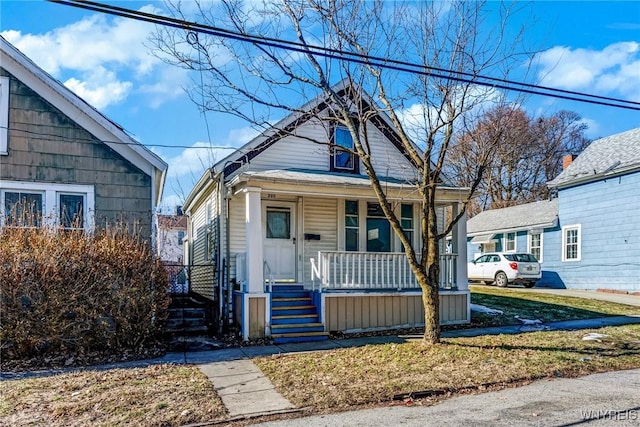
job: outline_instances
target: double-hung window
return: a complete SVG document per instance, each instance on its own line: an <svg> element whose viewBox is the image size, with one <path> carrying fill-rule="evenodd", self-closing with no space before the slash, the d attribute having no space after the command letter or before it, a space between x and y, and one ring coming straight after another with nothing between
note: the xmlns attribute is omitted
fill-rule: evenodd
<svg viewBox="0 0 640 427"><path fill-rule="evenodd" d="M413 213L413 206L410 204L401 204L401 224L403 231L403 233L412 245L413 243L414 226Z"/></svg>
<svg viewBox="0 0 640 427"><path fill-rule="evenodd" d="M562 256L562 261L581 261L581 225L570 225L562 228L563 249Z"/></svg>
<svg viewBox="0 0 640 427"><path fill-rule="evenodd" d="M331 153L331 171L337 171L354 173L358 173L359 169L358 161L353 152L354 146L352 135L346 127L340 126L336 126L333 130Z"/></svg>
<svg viewBox="0 0 640 427"><path fill-rule="evenodd" d="M542 244L543 234L540 232L529 232L529 247L528 251L540 262L542 262L542 254L543 256Z"/></svg>
<svg viewBox="0 0 640 427"><path fill-rule="evenodd" d="M508 252L515 252L516 250L516 233L514 232L510 232L505 234L505 251Z"/></svg>
<svg viewBox="0 0 640 427"><path fill-rule="evenodd" d="M359 251L359 217L358 200L345 200L345 251Z"/></svg>

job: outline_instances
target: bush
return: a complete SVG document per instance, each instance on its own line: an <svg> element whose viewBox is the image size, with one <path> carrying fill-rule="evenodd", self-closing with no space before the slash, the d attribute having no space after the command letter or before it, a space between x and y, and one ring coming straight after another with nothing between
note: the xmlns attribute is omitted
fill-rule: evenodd
<svg viewBox="0 0 640 427"><path fill-rule="evenodd" d="M155 259L149 246L122 230L107 230L91 235L76 231L43 228L3 228L0 232L0 358L19 359L37 356L94 352L117 353L123 350L138 350L155 341L167 316L169 301L167 275L160 262Z"/></svg>

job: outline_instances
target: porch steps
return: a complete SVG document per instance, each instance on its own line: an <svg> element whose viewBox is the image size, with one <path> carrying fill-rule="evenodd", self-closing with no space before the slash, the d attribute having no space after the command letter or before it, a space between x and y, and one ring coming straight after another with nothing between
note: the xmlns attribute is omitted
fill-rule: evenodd
<svg viewBox="0 0 640 427"><path fill-rule="evenodd" d="M271 294L271 305L272 309L271 324L271 329L273 341L278 344L296 342L319 341L328 339L328 333L324 331L324 325L319 322L318 308L313 303L310 291L305 290L302 285L287 284L289 285L274 285Z"/></svg>
<svg viewBox="0 0 640 427"><path fill-rule="evenodd" d="M165 337L167 338L170 351L199 351L218 349L222 344L210 336L211 326L208 318L206 304L191 297L186 295L173 295L171 304L169 310L169 315L164 328Z"/></svg>

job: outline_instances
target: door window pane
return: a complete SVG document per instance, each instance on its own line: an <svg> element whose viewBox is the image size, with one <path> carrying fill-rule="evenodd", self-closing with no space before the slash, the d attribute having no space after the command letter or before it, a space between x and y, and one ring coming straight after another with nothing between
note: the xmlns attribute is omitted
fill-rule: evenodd
<svg viewBox="0 0 640 427"><path fill-rule="evenodd" d="M66 228L84 228L84 195L70 194L59 194L59 218L61 227Z"/></svg>
<svg viewBox="0 0 640 427"><path fill-rule="evenodd" d="M266 217L266 238L273 239L290 239L291 234L290 231L290 213L289 209L267 208Z"/></svg>

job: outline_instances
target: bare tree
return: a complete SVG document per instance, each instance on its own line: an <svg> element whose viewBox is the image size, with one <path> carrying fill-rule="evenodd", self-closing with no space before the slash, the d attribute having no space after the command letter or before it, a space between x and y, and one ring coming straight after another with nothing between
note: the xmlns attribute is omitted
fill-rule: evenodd
<svg viewBox="0 0 640 427"><path fill-rule="evenodd" d="M477 195L468 206L468 213L472 216L486 209L501 208L545 199L550 196L546 183L558 175L561 171L563 156L567 154L579 154L590 142L584 135L586 127L577 113L566 111L560 111L547 117L532 118L523 110L514 106L505 107L501 106L484 113L473 129L459 136L448 154L447 172L453 177L456 184L462 186L471 186L470 174L485 161L479 154L484 144L493 144L497 125L502 131L487 170L477 190Z"/></svg>
<svg viewBox="0 0 640 427"><path fill-rule="evenodd" d="M505 104L505 94L489 87L477 85L476 75L506 76L516 66L521 66L527 56L518 52L521 32L507 32L514 5L461 1L439 2L416 2L289 0L259 3L223 0L219 3L200 2L168 3L174 16L248 35L277 39L296 40L295 50L224 37L206 36L179 30L159 29L153 42L160 55L172 63L198 72L205 78L195 80L191 98L204 110L219 111L238 116L258 127L267 127L286 113L314 115L320 123L329 121L348 127L354 143L353 154L359 158L391 227L402 243L407 258L421 288L425 312L425 341L436 344L440 338L439 307L439 244L464 214L464 209L438 230L436 201L439 187L446 179L443 173L447 153L455 136L475 123L475 119L486 107ZM379 179L385 172L376 168L376 159L372 158L367 123L385 114L397 130L402 147L416 167L415 189L422 199L421 226L422 247L416 252L407 238ZM503 131L502 123L492 122L496 132L481 148L470 176L467 203L480 182L487 164ZM388 60L372 60L372 56L417 64L421 67L404 66L424 73L409 73L387 68ZM329 58L313 47L320 46L359 55L359 62L347 61L339 54ZM324 110L308 112L296 106L318 96L326 98ZM348 92L337 93L335 83L348 81ZM328 139L313 141L326 146Z"/></svg>

